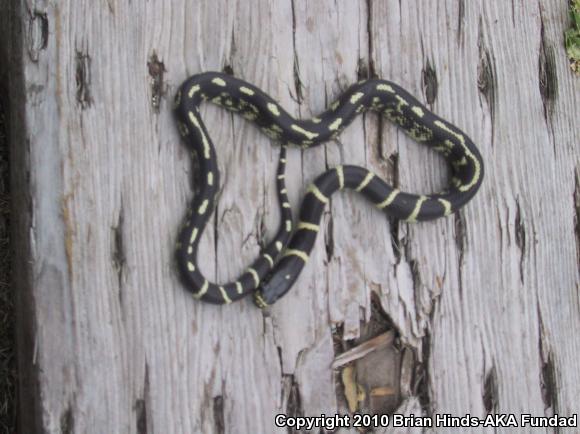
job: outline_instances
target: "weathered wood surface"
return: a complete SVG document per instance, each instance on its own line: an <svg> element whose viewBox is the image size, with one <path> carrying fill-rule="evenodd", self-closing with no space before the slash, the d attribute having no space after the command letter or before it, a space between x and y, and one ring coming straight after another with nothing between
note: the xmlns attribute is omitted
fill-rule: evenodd
<svg viewBox="0 0 580 434"><path fill-rule="evenodd" d="M287 432L274 426L274 414L289 412L316 415L346 411L341 383L330 366L335 356L334 338L355 339L370 315L370 293L377 292L403 343L415 351L424 368L402 395L404 400L397 412L414 415L516 413L569 415L579 411L580 301L578 212L580 207L579 82L570 74L562 45L567 2L479 1L454 0L431 2L369 1L171 1L128 2L79 0L71 2L1 0L3 22L9 22L12 51L10 100L17 246L22 432L114 432L227 433ZM353 193L333 198L322 235L297 286L266 315L247 301L220 308L196 302L179 286L172 257L176 232L191 194L191 163L178 137L169 103L176 87L191 73L225 69L265 89L294 115L307 117L318 113L351 83L369 74L391 79L415 94L437 113L464 129L479 145L486 163L486 178L480 193L458 216L425 224L395 225ZM278 150L249 123L214 107L204 107L204 117L217 147L224 185L212 229L203 234L203 270L220 281L235 277L259 252L259 242L274 234L277 222L274 176ZM372 115L357 120L336 142L310 151L290 150L287 182L294 210L309 182L325 168L341 162L366 165L411 192L435 191L445 185L447 172L440 159ZM160 91L159 110L154 107L156 91Z"/></svg>

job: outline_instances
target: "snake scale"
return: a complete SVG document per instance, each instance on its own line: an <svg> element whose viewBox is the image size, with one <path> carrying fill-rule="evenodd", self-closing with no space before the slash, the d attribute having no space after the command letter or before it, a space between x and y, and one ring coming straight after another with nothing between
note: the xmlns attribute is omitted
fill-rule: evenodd
<svg viewBox="0 0 580 434"><path fill-rule="evenodd" d="M196 298L215 304L227 304L252 293L257 305L262 308L272 304L290 289L306 263L318 233L323 212L332 194L342 189L351 189L362 194L380 209L395 218L410 222L430 220L453 213L467 203L479 189L483 178L483 162L480 154L471 139L456 127L436 116L405 90L392 82L379 79L363 80L353 85L322 114L311 119L294 119L274 99L252 84L219 72L207 72L189 77L176 92L175 109L179 131L191 151L198 155L200 188L193 200L182 229L179 234L176 255L181 278ZM200 271L197 261L199 240L211 215L220 179L215 148L200 115L199 108L203 101L208 101L234 112L255 123L269 137L282 143L277 173L277 189L281 214L281 223L276 235L247 270L233 282L222 284L211 283ZM418 142L426 145L443 155L450 165L452 175L448 190L437 194L423 195L409 194L391 186L367 169L351 165L339 165L320 175L306 191L297 223L293 222L285 184L286 146L312 147L334 138L358 115L369 109L382 114Z"/></svg>

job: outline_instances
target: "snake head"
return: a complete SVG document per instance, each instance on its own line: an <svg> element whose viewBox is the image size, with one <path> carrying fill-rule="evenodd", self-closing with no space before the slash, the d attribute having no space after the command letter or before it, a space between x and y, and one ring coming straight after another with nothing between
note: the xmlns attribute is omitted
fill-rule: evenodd
<svg viewBox="0 0 580 434"><path fill-rule="evenodd" d="M291 264L287 264L284 266L278 267L274 273L263 280L261 285L253 295L255 304L261 308L265 308L273 304L287 292L288 292L294 283L297 277L297 273L291 271Z"/></svg>

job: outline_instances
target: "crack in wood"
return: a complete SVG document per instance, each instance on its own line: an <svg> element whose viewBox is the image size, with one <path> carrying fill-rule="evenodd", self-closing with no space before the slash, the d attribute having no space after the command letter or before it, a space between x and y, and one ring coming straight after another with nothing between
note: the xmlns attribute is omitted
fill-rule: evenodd
<svg viewBox="0 0 580 434"><path fill-rule="evenodd" d="M400 263L402 255L402 250L404 247L404 242L399 236L400 220L390 216L388 216L389 223L391 244L394 256L395 256L395 262L392 266L396 269L397 265Z"/></svg>
<svg viewBox="0 0 580 434"><path fill-rule="evenodd" d="M235 76L233 66L232 68L231 64L225 64L222 70L224 73L233 76L234 74Z"/></svg>
<svg viewBox="0 0 580 434"><path fill-rule="evenodd" d="M113 0L106 0L107 4L108 11L113 15L115 15L115 11L114 7Z"/></svg>
<svg viewBox="0 0 580 434"><path fill-rule="evenodd" d="M214 419L215 433L220 434L225 434L225 428L224 405L224 399L222 395L218 395L213 398L213 415Z"/></svg>
<svg viewBox="0 0 580 434"><path fill-rule="evenodd" d="M421 273L419 267L419 261L411 257L407 243L405 246L405 256L409 265L412 280L413 298L417 320L419 323L421 320L419 309L420 309L422 305L421 300L421 292L422 282Z"/></svg>
<svg viewBox="0 0 580 434"><path fill-rule="evenodd" d="M256 237L258 245L261 251L266 247L267 243L266 235L267 231L265 208L264 206L265 200L262 205L261 210L259 210L259 214L256 231ZM263 199L265 199L265 188L264 190Z"/></svg>
<svg viewBox="0 0 580 434"><path fill-rule="evenodd" d="M496 225L498 236L498 243L501 247L503 244L503 240L504 236L503 231L503 222L501 217L502 213L502 212L496 204L495 211L496 221ZM503 250L500 250L500 256L502 251Z"/></svg>
<svg viewBox="0 0 580 434"><path fill-rule="evenodd" d="M554 362L554 354L546 347L545 340L545 331L543 319L541 312L539 301L537 305L537 310L539 329L539 343L538 341L541 362L540 383L542 399L546 410L551 409L551 414L556 414L559 412L558 393L558 386L556 376L556 368Z"/></svg>
<svg viewBox="0 0 580 434"><path fill-rule="evenodd" d="M464 37L463 26L465 18L465 0L458 0L458 23L457 28L458 26L457 35L457 40L459 45L462 46L464 42Z"/></svg>
<svg viewBox="0 0 580 434"><path fill-rule="evenodd" d="M399 336L399 332L390 316L388 314L383 307L380 297L376 292L372 292L370 296L370 305L371 309L369 321L366 325L367 333L367 337L375 336L389 330L395 330L397 339Z"/></svg>
<svg viewBox="0 0 580 434"><path fill-rule="evenodd" d="M377 143L378 155L380 160L384 160L388 163L391 159L397 166L398 162L398 153L393 153L390 157L386 157L387 150L385 148L385 144L384 137L383 133L385 124L383 116L378 114L374 114L377 118Z"/></svg>
<svg viewBox="0 0 580 434"><path fill-rule="evenodd" d="M575 186L572 200L573 199L574 229L576 241L576 249L577 263L580 263L580 167L576 167L575 174Z"/></svg>
<svg viewBox="0 0 580 434"><path fill-rule="evenodd" d="M491 129L492 145L493 143L495 121L496 105L497 83L495 61L494 57L490 50L486 47L482 22L482 18L480 16L479 23L478 39L479 61L477 71L477 86L479 91L483 96L487 103L491 120Z"/></svg>
<svg viewBox="0 0 580 434"><path fill-rule="evenodd" d="M280 372L282 373L284 372L283 365L282 347L280 345L276 345L277 354L280 368ZM276 341L275 334L274 335L274 341ZM265 330L264 333L265 335Z"/></svg>
<svg viewBox="0 0 580 434"><path fill-rule="evenodd" d="M28 53L30 60L34 63L38 63L40 52L46 49L48 45L49 29L49 22L47 13L38 10L28 11L29 16L28 23Z"/></svg>
<svg viewBox="0 0 580 434"><path fill-rule="evenodd" d="M414 380L414 393L417 397L422 408L426 415L430 417L432 416L432 409L431 396L429 388L430 373L428 368L431 349L431 335L429 331L425 329L425 334L421 341L422 352L421 350L422 357L422 361L416 365Z"/></svg>
<svg viewBox="0 0 580 434"><path fill-rule="evenodd" d="M548 41L546 37L543 16L540 9L540 18L541 24L540 35L541 37L538 64L539 88L544 110L544 116L547 123L551 124L554 107L558 94L558 81L555 55L553 46Z"/></svg>
<svg viewBox="0 0 580 434"><path fill-rule="evenodd" d="M415 259L410 259L407 251L406 256L408 258L408 262L411 274L412 281L413 295L413 302L416 308L421 306L420 300L421 280L422 282L421 275L419 269L419 262ZM419 313L417 310L417 316Z"/></svg>
<svg viewBox="0 0 580 434"><path fill-rule="evenodd" d="M292 20L292 35L293 57L293 73L294 83L295 97L291 95L292 99L294 99L299 105L303 102L302 83L300 77L299 59L298 54L296 48L296 22L295 1L291 0Z"/></svg>
<svg viewBox="0 0 580 434"><path fill-rule="evenodd" d="M148 430L147 407L147 402L149 394L150 387L149 374L149 370L147 362L145 365L145 371L142 397L136 400L134 405L134 409L136 416L136 429L139 434L147 434Z"/></svg>
<svg viewBox="0 0 580 434"><path fill-rule="evenodd" d="M356 69L357 75L357 81L359 81L364 80L369 78L369 69L363 58L359 58L357 64L357 71Z"/></svg>
<svg viewBox="0 0 580 434"><path fill-rule="evenodd" d="M515 228L515 238L516 244L520 252L520 261L519 265L520 281L523 285L524 279L524 263L526 251L526 232L522 217L521 208L518 200L516 198L516 211L514 224Z"/></svg>
<svg viewBox="0 0 580 434"><path fill-rule="evenodd" d="M223 69L223 72L230 75L235 75L234 73L233 64L234 66L234 61L237 51L237 47L235 37L235 31L232 31L232 34L230 42L229 60L229 64L225 65Z"/></svg>
<svg viewBox="0 0 580 434"><path fill-rule="evenodd" d="M437 97L438 91L438 84L437 73L428 57L422 70L422 85L426 100L428 105L432 106Z"/></svg>
<svg viewBox="0 0 580 434"><path fill-rule="evenodd" d="M214 205L214 211L213 209L214 217L213 221L214 249L214 266L216 279L217 279L217 275L219 268L219 264L218 257L219 259L218 251L219 245L218 241L219 237L219 219L218 217L219 213L218 211L219 207L219 203L216 201Z"/></svg>
<svg viewBox="0 0 580 434"><path fill-rule="evenodd" d="M91 106L93 102L90 89L91 81L91 56L86 52L77 50L75 56L75 71L76 93L76 100L82 110L83 110Z"/></svg>
<svg viewBox="0 0 580 434"><path fill-rule="evenodd" d="M283 378L287 396L285 414L289 417L299 417L304 416L304 410L302 404L302 400L300 394L300 390L299 385L296 381L294 375L290 374L284 374ZM292 434L299 432L288 426L288 433Z"/></svg>
<svg viewBox="0 0 580 434"><path fill-rule="evenodd" d="M399 239L400 220L387 214L387 216L389 223L389 228L391 244L395 258L394 269L399 264L402 256L402 250L404 246L403 240ZM399 156L398 152L393 152L386 160L391 163L392 171L392 179L393 187L396 188L399 186ZM379 124L382 130L382 117L379 117Z"/></svg>
<svg viewBox="0 0 580 434"><path fill-rule="evenodd" d="M199 401L200 405L199 411L200 421L200 426L202 427L206 426L206 419L210 414L215 417L213 405L213 395L212 390L216 379L216 375L217 365L214 363L211 368L210 374L203 383L203 392L201 400ZM216 349L214 346L214 354L216 354ZM199 428L196 432L200 432Z"/></svg>
<svg viewBox="0 0 580 434"><path fill-rule="evenodd" d="M334 244L334 221L332 213L328 213L328 221L326 226L324 242L325 242L325 249L328 263L329 263L334 255L335 242Z"/></svg>
<svg viewBox="0 0 580 434"><path fill-rule="evenodd" d="M466 248L467 240L464 221L461 211L454 213L454 222L455 232L454 236L456 247L458 251L458 265L457 270L458 286L458 290L460 299L462 299L463 293L463 285L462 268L464 260L464 255Z"/></svg>
<svg viewBox="0 0 580 434"><path fill-rule="evenodd" d="M355 341L353 340L343 340L344 332L344 322L341 321L333 324L332 329L332 336L333 348L335 356L342 353L351 347L347 344ZM363 308L360 317L364 323L364 310Z"/></svg>
<svg viewBox="0 0 580 434"><path fill-rule="evenodd" d="M302 85L301 78L300 80L300 75L299 62L297 53L295 53L294 58L293 70L294 82L295 91L296 97L292 98L299 104L301 104L303 100Z"/></svg>
<svg viewBox="0 0 580 434"><path fill-rule="evenodd" d="M116 225L112 226L113 236L112 257L112 261L115 272L117 274L119 299L121 306L123 303L123 279L125 270L126 260L124 241L124 210L123 201L121 197L119 212Z"/></svg>
<svg viewBox="0 0 580 434"><path fill-rule="evenodd" d="M494 365L485 376L484 383L484 387L482 399L483 399L483 403L487 413L488 414L496 413L498 408L498 396L497 377L497 373Z"/></svg>
<svg viewBox="0 0 580 434"><path fill-rule="evenodd" d="M73 411L72 404L69 403L65 410L61 415L60 420L60 434L71 434L75 433L75 420Z"/></svg>
<svg viewBox="0 0 580 434"><path fill-rule="evenodd" d="M241 246L242 249L246 247L247 244L251 242L252 239L256 239L256 243L259 244L260 242L259 238L259 234L257 233L260 219L261 219L261 215L259 210L256 210L254 217L254 221L252 225L254 229L249 231L247 235L242 239ZM224 220L225 215L232 210L227 208L222 214L222 223Z"/></svg>
<svg viewBox="0 0 580 434"><path fill-rule="evenodd" d="M433 406L429 383L431 375L429 369L429 364L431 353L431 336L430 327L433 325L435 312L435 307L434 305L428 314L428 324L424 330L424 335L421 341L421 350L419 354L416 358L417 362L414 368L413 377L413 385L412 389L413 393L417 398L423 410L428 417L433 417Z"/></svg>
<svg viewBox="0 0 580 434"><path fill-rule="evenodd" d="M454 214L454 221L455 233L454 238L456 247L459 253L462 258L465 251L466 245L466 241L465 226L462 215L459 211Z"/></svg>
<svg viewBox="0 0 580 434"><path fill-rule="evenodd" d="M557 413L558 401L557 387L555 369L553 360L551 354L549 354L546 360L542 363L540 383L541 381L542 399L546 408L553 408L555 414Z"/></svg>
<svg viewBox="0 0 580 434"><path fill-rule="evenodd" d="M159 113L161 98L165 96L166 92L164 77L166 70L164 63L160 61L155 51L154 50L147 63L148 73L151 78L150 80L151 94L151 105L155 113Z"/></svg>
<svg viewBox="0 0 580 434"><path fill-rule="evenodd" d="M373 78L377 77L374 58L373 53L373 38L372 23L373 25L372 0L366 0L367 12L367 28L368 50L368 67L367 78Z"/></svg>

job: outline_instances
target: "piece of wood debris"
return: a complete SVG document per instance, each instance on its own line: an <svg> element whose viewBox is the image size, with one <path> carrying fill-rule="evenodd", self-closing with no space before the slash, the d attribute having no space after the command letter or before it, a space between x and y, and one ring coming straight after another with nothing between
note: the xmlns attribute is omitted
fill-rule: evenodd
<svg viewBox="0 0 580 434"><path fill-rule="evenodd" d="M346 364L359 359L372 352L378 349L384 348L391 345L394 340L394 331L388 331L369 340L337 356L331 365L334 370Z"/></svg>

